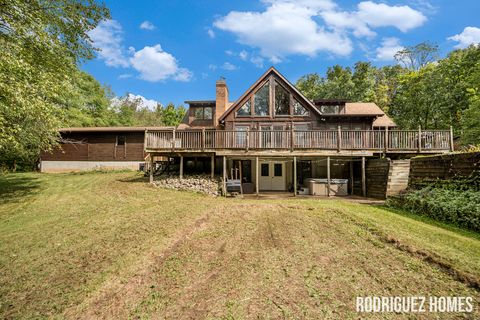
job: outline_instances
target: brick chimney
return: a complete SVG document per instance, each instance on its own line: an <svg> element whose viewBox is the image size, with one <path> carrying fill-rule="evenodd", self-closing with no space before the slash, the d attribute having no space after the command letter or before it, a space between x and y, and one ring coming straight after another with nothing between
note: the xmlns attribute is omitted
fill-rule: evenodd
<svg viewBox="0 0 480 320"><path fill-rule="evenodd" d="M219 118L223 115L226 110L228 106L229 97L228 96L228 88L225 80L223 77L216 81L216 100L215 121L215 126L219 126Z"/></svg>

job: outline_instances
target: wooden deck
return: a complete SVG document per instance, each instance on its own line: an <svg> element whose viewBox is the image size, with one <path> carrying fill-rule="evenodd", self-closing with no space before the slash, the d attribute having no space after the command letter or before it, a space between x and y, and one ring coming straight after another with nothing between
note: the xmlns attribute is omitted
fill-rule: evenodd
<svg viewBox="0 0 480 320"><path fill-rule="evenodd" d="M440 153L452 151L453 138L450 130L387 130L383 131L375 130L319 130L297 131L290 130L278 131L246 131L204 130L163 130L153 131L147 130L145 136L145 150L149 153L212 153L219 154L254 153L263 154L273 152L279 155L290 154L346 154L344 155L381 152L390 153Z"/></svg>

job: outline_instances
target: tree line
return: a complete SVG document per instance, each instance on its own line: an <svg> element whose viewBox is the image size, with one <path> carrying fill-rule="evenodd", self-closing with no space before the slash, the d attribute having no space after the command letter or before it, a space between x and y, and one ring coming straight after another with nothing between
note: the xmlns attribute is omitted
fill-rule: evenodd
<svg viewBox="0 0 480 320"><path fill-rule="evenodd" d="M396 64L379 67L375 67L369 62L356 62L353 68L336 65L328 68L325 76L321 76L317 73L306 74L297 81L296 85L309 99L347 99L351 101L366 102L375 102L385 112L394 119L401 129L415 129L419 126L430 129L447 129L452 126L457 137L463 145L480 145L480 47L476 45L450 52L445 58L440 59L437 46L430 43L422 43L415 46L407 47L395 55Z"/></svg>
<svg viewBox="0 0 480 320"><path fill-rule="evenodd" d="M178 108L171 103L164 107L160 105L153 110L138 109L130 103L112 108L111 103L112 94L109 88L101 85L90 75L80 70L79 65L95 56L95 49L87 33L96 27L100 21L111 18L109 11L103 2L92 0L81 1L75 0L11 0L0 3L0 165L19 163L34 164L41 150L49 150L58 143L58 128L72 126L161 125L174 125L179 123L185 112L184 107Z"/></svg>

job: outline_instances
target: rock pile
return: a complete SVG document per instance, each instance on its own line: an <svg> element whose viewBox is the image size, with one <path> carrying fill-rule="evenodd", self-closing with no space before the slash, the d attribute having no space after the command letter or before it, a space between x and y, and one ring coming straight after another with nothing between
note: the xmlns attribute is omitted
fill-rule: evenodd
<svg viewBox="0 0 480 320"><path fill-rule="evenodd" d="M217 196L220 195L220 185L219 181L210 177L210 175L194 175L184 176L182 180L180 180L178 175L170 175L166 176L161 176L156 178L155 184L160 187L170 189L186 191L193 191L213 196Z"/></svg>

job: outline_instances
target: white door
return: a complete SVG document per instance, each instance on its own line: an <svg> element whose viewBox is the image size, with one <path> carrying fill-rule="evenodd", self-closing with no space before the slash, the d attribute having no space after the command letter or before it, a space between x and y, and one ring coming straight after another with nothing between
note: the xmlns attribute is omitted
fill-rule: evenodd
<svg viewBox="0 0 480 320"><path fill-rule="evenodd" d="M270 162L262 162L261 164L260 162L259 182L259 190L272 190L272 181L270 173L270 166L271 168Z"/></svg>
<svg viewBox="0 0 480 320"><path fill-rule="evenodd" d="M272 161L270 162L266 162L260 163L259 182L259 190L281 191L285 191L286 185L285 162L280 162Z"/></svg>
<svg viewBox="0 0 480 320"><path fill-rule="evenodd" d="M272 187L271 185L271 190L278 191L285 191L286 187L286 182L285 167L285 163L281 162L272 162L271 169L271 181Z"/></svg>

